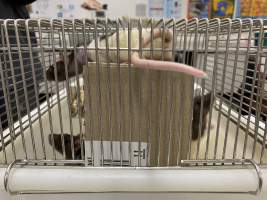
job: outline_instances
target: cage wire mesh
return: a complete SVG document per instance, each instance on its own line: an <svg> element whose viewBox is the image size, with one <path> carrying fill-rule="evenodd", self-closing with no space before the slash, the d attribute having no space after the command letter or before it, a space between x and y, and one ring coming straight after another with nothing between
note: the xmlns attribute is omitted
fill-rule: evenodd
<svg viewBox="0 0 267 200"><path fill-rule="evenodd" d="M162 20L145 19L124 21L119 19L114 21L110 20L32 20L0 20L1 33L0 52L0 75L1 83L0 98L1 105L0 148L0 163L6 165L15 160L20 159L43 163L67 163L67 161L75 161L83 165L97 166L174 166L181 164L181 160L216 161L235 159L252 159L259 164L266 164L266 129L267 99L265 86L266 72L266 41L265 36L266 20L197 19L187 20ZM194 79L181 73L136 69L131 63L131 52L138 52L140 56L162 60L184 63L205 71L208 75L208 79ZM135 48L135 44L142 43L143 34L148 34L153 38L153 33L156 29L172 31L171 46L165 47L166 35L162 35L157 44L152 41L146 48ZM87 63L81 67L79 61L84 55ZM94 52L94 59L86 54L82 55L81 52ZM122 43L126 44L127 48L122 47ZM127 60L121 60L126 55Z"/></svg>

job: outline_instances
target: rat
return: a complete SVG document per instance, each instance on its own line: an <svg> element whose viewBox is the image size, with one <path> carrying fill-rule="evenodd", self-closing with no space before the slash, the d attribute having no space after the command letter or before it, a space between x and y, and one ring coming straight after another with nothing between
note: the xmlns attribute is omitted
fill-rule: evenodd
<svg viewBox="0 0 267 200"><path fill-rule="evenodd" d="M201 127L200 133L200 137L202 137L204 135L206 126L207 126L208 120L208 114L212 105L213 105L212 98L212 92L209 92L203 96L203 109L202 116L200 112L201 110L201 95L198 95L194 97L193 115L192 124L192 140L194 140L198 139L199 131L199 127L201 117L202 119L202 123L200 129ZM213 99L214 101L214 98Z"/></svg>
<svg viewBox="0 0 267 200"><path fill-rule="evenodd" d="M150 32L146 30L142 30L142 38L139 38L139 30L131 30L131 48L132 50L130 59L128 56L128 30L119 30L119 37L120 41L119 46L120 50L119 61L121 63L128 63L129 59L133 66L133 67L145 69L160 70L180 72L199 78L207 78L207 74L203 71L185 64L173 62L171 61L172 57L171 51L172 47L173 34L171 30L167 30L155 29L153 33L153 49L163 49L163 55L164 61L162 61L162 51L154 51L152 59L150 61L150 51L143 51L143 55L141 59L138 52L139 48L139 40L141 40L142 49L145 50L150 49L150 44L152 39ZM55 66L51 65L46 72L47 80L52 81L58 80L59 81L65 81L66 79L65 64L68 71L68 77L70 78L76 75L75 62L76 60L78 74L83 73L83 66L90 62L96 62L97 60L101 63L107 62L106 47L106 41L102 35L102 38L98 37L90 42L86 49L80 45L76 52L76 57L73 51L66 55L66 60L62 54L59 61L57 61ZM117 63L117 53L116 49L117 43L117 34L114 33L110 36L108 36L109 52L109 62L113 63ZM57 74L55 77L55 68L56 67ZM96 50L96 44L97 42L98 50ZM162 45L162 39L164 39L163 46Z"/></svg>
<svg viewBox="0 0 267 200"><path fill-rule="evenodd" d="M195 91L195 95L193 101L193 106L192 127L191 138L192 140L196 140L198 139L199 131L199 124L202 117L202 121L200 133L200 138L204 135L208 120L208 114L213 104L214 100L214 98L212 98L212 92L204 92L203 101L203 109L202 116L200 112L201 110L202 88L196 87ZM185 63L191 66L193 65L193 61L196 55L197 54L194 54L192 50L187 50L184 54L184 51L180 52L176 52L175 57L175 61L177 62L181 62L185 61ZM197 86L196 82L194 86Z"/></svg>

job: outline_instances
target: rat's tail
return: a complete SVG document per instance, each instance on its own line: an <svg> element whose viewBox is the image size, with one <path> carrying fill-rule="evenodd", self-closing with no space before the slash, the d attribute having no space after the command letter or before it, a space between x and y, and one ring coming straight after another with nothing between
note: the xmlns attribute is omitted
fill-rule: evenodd
<svg viewBox="0 0 267 200"><path fill-rule="evenodd" d="M141 59L140 58L137 52L136 52L132 54L131 60L135 67L149 69L159 70L172 71L184 73L199 78L207 78L207 74L201 70L195 68L188 65L183 64L174 62L164 61L149 60ZM156 29L153 32L153 39L159 38L164 36L165 41L163 42L171 42L173 38L173 35L171 31L167 29L164 30ZM143 38L142 45L144 47L148 45L151 41L151 37L150 34L145 34Z"/></svg>
<svg viewBox="0 0 267 200"><path fill-rule="evenodd" d="M195 68L188 65L183 64L174 62L162 61L150 60L140 59L138 55L138 53L134 53L131 60L135 67L139 68L148 69L158 70L171 71L184 73L198 78L202 78L206 79L208 77L206 73L201 70Z"/></svg>

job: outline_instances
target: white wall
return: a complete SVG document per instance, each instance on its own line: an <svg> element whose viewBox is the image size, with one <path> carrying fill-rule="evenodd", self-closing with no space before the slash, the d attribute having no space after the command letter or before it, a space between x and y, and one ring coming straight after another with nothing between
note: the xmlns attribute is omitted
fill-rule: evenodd
<svg viewBox="0 0 267 200"><path fill-rule="evenodd" d="M32 4L33 8L33 12L31 15L32 18L37 18L41 17L48 18L58 18L57 14L60 10L56 7L60 4L64 6L64 10L67 10L68 10L65 14L64 17L67 18L90 18L94 16L94 11L88 11L80 7L84 0L37 0L36 2ZM111 18L115 18L119 17L124 16L136 17L136 4L140 3L145 4L147 5L147 13L148 15L148 1L150 0L99 0L104 4L108 4L108 6L107 17ZM182 17L186 17L187 9L187 1L184 1L180 0L183 2ZM75 9L71 11L67 9L70 4L74 5Z"/></svg>
<svg viewBox="0 0 267 200"><path fill-rule="evenodd" d="M148 14L148 4L149 0L102 0L103 3L107 3L109 7L108 8L108 17L114 18L112 17L128 16L135 17L136 11L136 4L142 3L147 5L147 16ZM186 0L181 0L182 4L183 2L183 7L181 15L184 19L187 15L188 1Z"/></svg>
<svg viewBox="0 0 267 200"><path fill-rule="evenodd" d="M33 9L33 13L31 15L32 18L42 17L49 18L58 18L57 14L60 10L56 6L60 4L65 7L64 10L68 10L68 11L64 13L67 14L63 17L85 18L90 18L94 16L94 11L88 11L84 9L79 6L85 1L83 0L37 0L36 2L32 4ZM135 15L135 9L136 3L141 2L146 4L148 0L139 1L141 0L100 0L102 4L108 4L108 6L107 17L114 18L120 17L123 16L129 16L134 17ZM69 12L68 8L69 4L71 4L75 6L74 10Z"/></svg>
<svg viewBox="0 0 267 200"><path fill-rule="evenodd" d="M136 3L146 3L147 5L147 0L111 0L102 0L103 3L107 3L108 5L108 14L107 12L108 17L114 18L112 17L129 16L134 17L135 15L135 11Z"/></svg>
<svg viewBox="0 0 267 200"><path fill-rule="evenodd" d="M63 5L63 10L65 10L64 15L65 18L87 18L92 16L92 12L90 12L82 8L81 9L81 4L82 4L84 0L38 0L32 4L33 13L31 13L31 18L40 18L38 17L47 18L56 18L59 16L57 15L60 11L60 10L57 5ZM75 9L71 10L69 9L69 5L73 5Z"/></svg>

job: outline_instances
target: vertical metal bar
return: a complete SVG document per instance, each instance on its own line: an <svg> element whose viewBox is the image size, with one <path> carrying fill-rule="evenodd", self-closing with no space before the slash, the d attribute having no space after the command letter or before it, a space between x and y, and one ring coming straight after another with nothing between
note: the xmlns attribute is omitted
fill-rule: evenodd
<svg viewBox="0 0 267 200"><path fill-rule="evenodd" d="M26 20L26 33L28 41L29 53L30 59L31 69L33 73L33 80L34 84L35 98L36 104L37 104L38 118L40 128L41 136L43 135L43 130L41 114L40 110L39 95L37 88L37 80L35 72L33 56L32 45L30 37L29 24L31 20ZM31 134L32 142L35 158L36 159L37 159L36 150L35 142L34 141L34 136L31 129ZM41 37L40 34L39 37Z"/></svg>
<svg viewBox="0 0 267 200"><path fill-rule="evenodd" d="M224 90L225 82L226 69L228 60L229 48L230 38L231 30L232 26L231 28L232 23L230 19L225 19L225 20L228 25L227 29L228 31L227 36L226 47L226 51L224 60L224 64L222 78L221 92L220 99L219 111L221 111L222 109L222 104L223 94ZM214 157L212 158L216 159L217 153L218 144L219 136L219 132L221 117L222 112L219 112L218 115L217 125L216 130L216 136L214 152Z"/></svg>
<svg viewBox="0 0 267 200"><path fill-rule="evenodd" d="M64 20L61 20L61 28L60 26L62 33L62 40L64 60L65 73L66 81L67 100L68 105L69 117L70 128L71 142L71 151L72 159L75 159L74 147L73 136L73 125L71 115L71 111L70 90L69 85L70 83L68 74L67 57L66 43L65 32L65 25ZM78 94L81 91L77 91Z"/></svg>
<svg viewBox="0 0 267 200"><path fill-rule="evenodd" d="M5 70L3 69L2 62L0 62L0 74L3 92L4 96L4 100L6 107L6 111L8 123L10 134L11 141L12 147L12 151L15 161L16 159L16 154L14 142L15 136L14 125L12 115L12 110L10 105L10 101L9 96L10 98L9 89L8 76L6 72L4 76L4 71L8 69L7 68L5 65ZM4 40L5 36L5 31L3 31L2 26L1 31L2 41L3 47L7 47ZM6 65L7 63L6 56L5 54L7 53L4 53L4 64ZM11 62L10 60L9 62Z"/></svg>
<svg viewBox="0 0 267 200"><path fill-rule="evenodd" d="M267 124L267 120L265 120L265 126L263 139L262 144L260 156L260 164L263 164L263 160L265 151L266 143L267 130L266 128ZM265 60L264 69L264 74L266 77L267 63L267 59ZM265 83L262 84L265 85Z"/></svg>
<svg viewBox="0 0 267 200"><path fill-rule="evenodd" d="M8 50L8 55L10 63L9 63L10 65L12 80L13 85L15 94L15 99L17 110L19 125L22 138L22 142L24 154L25 154L25 158L28 159L26 148L25 140L24 135L24 133L22 125L21 113L20 109L19 98L17 87L17 85L16 81L14 68L13 63L12 52L12 48L10 43L10 39L8 31L8 28L9 22L14 22L14 20L7 20L4 22L5 32L6 42ZM16 137L15 134L14 137Z"/></svg>
<svg viewBox="0 0 267 200"><path fill-rule="evenodd" d="M195 18L189 21L189 23L186 19L182 21L181 20L182 25L180 26L184 26L184 30L179 30L182 32L180 37L179 48L179 55L181 50L183 53L183 58L182 63L186 63L186 56L187 42L189 45L190 48L191 40L191 36L189 36L188 31L189 27L188 24L195 23L196 27L194 46L194 52L197 48L197 45L196 47L197 41L196 37L197 38L198 23ZM179 116L179 129L177 135L177 140L178 138L177 145L179 147L179 151L177 154L177 165L179 165L181 160L181 136L181 130L182 120L182 116ZM192 120L191 121L190 119L189 127L189 133L188 140L185 144L185 145L189 145L188 148L187 154L186 155L182 155L185 159L189 159L189 155L191 155L191 132ZM182 97L180 97L180 101L178 109L179 111L180 114L182 110L183 102ZM190 111L193 111L193 103L191 100L191 106L192 110ZM192 114L193 113L189 113L191 119L192 119ZM195 59L195 51L193 54L193 55ZM193 60L193 65L195 65L195 63ZM184 40L182 44L182 42L183 38ZM192 90L194 89L192 85ZM191 35L193 34L192 32Z"/></svg>
<svg viewBox="0 0 267 200"><path fill-rule="evenodd" d="M36 155L35 144L33 134L32 123L30 113L29 101L27 89L25 77L24 65L23 60L21 46L20 42L20 38L18 28L20 21L25 23L25 21L17 20L16 19L14 26L15 24L15 32L17 44L16 44L18 49L19 59L20 68L21 72L23 89L25 98L26 109L28 117L30 129L30 133L32 138L33 149L34 148L35 157L36 159ZM21 124L21 130L22 140L25 146L25 150L26 149L26 145L24 136L24 132ZM29 49L32 47L28 46L28 50ZM35 71L33 71L33 74L35 74ZM28 157L26 154L26 160ZM17 108L18 109L19 109L18 105ZM27 28L26 26L25 29ZM27 152L25 153L27 154ZM19 115L19 112L18 113Z"/></svg>
<svg viewBox="0 0 267 200"><path fill-rule="evenodd" d="M202 78L201 83L202 87L201 96L200 115L199 130L198 134L197 149L196 158L198 161L199 157L200 143L202 129L203 117L202 118L203 114L204 99L205 89L205 80L203 79ZM206 19L204 19L203 23L205 23L205 39L204 41L205 45L204 58L203 71L205 71L206 73L207 59L208 48L209 40L209 21Z"/></svg>
<svg viewBox="0 0 267 200"><path fill-rule="evenodd" d="M82 147L83 147L83 140L82 127L81 110L81 101L80 90L81 92L80 83L78 70L78 66L77 59L74 59L75 73L75 77L78 91L77 96L78 117L79 121L79 133L80 137L81 153L81 158L84 159L84 151ZM78 55L77 48L77 40L76 23L76 19L72 20L72 31L73 35L74 49L74 58L77 58L77 53Z"/></svg>
<svg viewBox="0 0 267 200"><path fill-rule="evenodd" d="M197 55L196 53L197 56L199 51L203 52L204 46L205 45L204 38L204 32L200 30L203 29L203 25L200 22L201 22L199 19L199 22L198 29L199 27L198 37L197 39L198 43L196 51ZM203 57L205 56L200 56L198 63L196 65L197 68L201 69L201 66L203 62L204 58ZM195 82L194 82L197 86L201 86L202 85L201 82L203 80L199 79L195 79ZM195 94L195 89L194 92Z"/></svg>
<svg viewBox="0 0 267 200"><path fill-rule="evenodd" d="M232 94L233 94L234 90L235 80L236 76L236 72L238 57L239 53L240 41L242 30L242 21L239 19L237 19L238 27L239 28L237 41L237 45L235 55L233 71L232 75L231 90L230 94ZM231 116L230 116L232 108L232 105L233 95L231 95L230 98L230 105L228 109L227 118L225 134L225 136L223 148L222 159L225 159L225 155L226 151L229 129L229 124Z"/></svg>
<svg viewBox="0 0 267 200"><path fill-rule="evenodd" d="M58 74L56 64L56 58L55 43L54 39L55 41L54 35L55 37L54 28L55 28L54 25L55 20L54 19L50 20L50 26L49 26L51 29L51 41L53 57L54 72L56 84L56 93L57 101L58 113L61 136L61 139L63 154L64 159L66 159L65 143L64 142L63 126L62 115L61 106L59 92L59 87Z"/></svg>
<svg viewBox="0 0 267 200"><path fill-rule="evenodd" d="M146 166L150 166L150 162L149 158L151 149L151 145L152 127L152 119L153 97L152 92L153 94L152 85L152 81L149 77L148 81L149 87L149 94L150 102L149 111L148 128L147 145L147 159ZM155 40L154 39L154 30L153 28L154 20L155 19L151 18L150 30L150 35L151 41ZM152 51L154 44L153 46L153 42L152 42L150 44L150 59L154 58L153 57L154 52Z"/></svg>
<svg viewBox="0 0 267 200"><path fill-rule="evenodd" d="M259 78L257 85L257 93L256 106L255 111L256 109L256 115L254 137L253 146L252 155L252 159L255 160L256 148L258 138L259 132L258 134L260 119L262 111L261 110L263 105L262 102L264 90L265 81L265 77L264 79ZM265 74L267 73L265 72L264 72ZM259 99L259 103L258 101Z"/></svg>
<svg viewBox="0 0 267 200"><path fill-rule="evenodd" d="M140 85L139 86L138 90L139 94L139 111L139 128L138 145L138 165L140 168L141 164L141 133L142 129L141 131L142 111L142 90L141 92L142 84L142 77L137 76L141 79L138 80ZM138 22L139 38L139 57L142 58L143 51L142 42L142 22L140 18L139 18Z"/></svg>
<svg viewBox="0 0 267 200"><path fill-rule="evenodd" d="M1 142L1 146L0 151L3 151L4 155L4 164L7 164L7 159L5 143L3 134L2 125L2 121L0 117L0 130ZM0 70L2 70L2 63L0 60ZM2 78L0 75L0 79L2 80Z"/></svg>
<svg viewBox="0 0 267 200"><path fill-rule="evenodd" d="M180 50L182 47L182 35L184 34L180 33L183 31L181 30L182 28L178 26L177 25L177 29L179 27L179 33L180 31L179 38L180 38L179 43L177 48L179 49L179 54L181 50ZM180 24L184 21L184 20L180 21L176 24ZM182 25L180 25L180 26L181 26Z"/></svg>
<svg viewBox="0 0 267 200"><path fill-rule="evenodd" d="M184 159L189 156L191 152L190 151L190 140L191 134L189 134L189 141L181 141L181 134L182 120L182 116L179 116L179 125L178 127L179 129L177 133L177 143L179 151L177 154L177 165L179 165L182 157L182 159ZM185 63L186 59L186 53L188 38L188 22L186 18L185 20L183 20L184 31L183 32L184 37L183 50L183 61L181 62ZM189 148L187 154L188 155L181 155L180 149L181 151L181 146L182 142L185 142L186 147L189 143ZM181 98L183 97L180 97L179 105L178 110L179 108L179 113L181 113L183 105L182 99ZM196 28L197 30L198 22L194 20L193 20L191 20L196 22ZM180 41L180 45L181 47L181 42L182 38Z"/></svg>
<svg viewBox="0 0 267 200"><path fill-rule="evenodd" d="M47 34L48 34L47 37L48 38L44 38L44 42L45 40L46 39L47 39L47 44L45 46L49 47L50 50L51 48L51 30L47 24L48 23L50 22L47 21L44 27L42 27L43 32ZM49 66L53 65L53 61L52 60L54 59L50 58L54 55L51 55L51 53L49 50L48 59L48 64ZM47 93L50 92L48 93L53 93L52 88L53 90L53 82L52 82L48 81L50 82L45 83L48 84L48 87L50 91L47 91ZM52 99L50 101L52 104ZM53 138L53 135L52 136Z"/></svg>
<svg viewBox="0 0 267 200"><path fill-rule="evenodd" d="M252 159L255 160L256 144L258 138L259 120L261 112L262 104L263 93L265 80L266 79L265 77L263 81L259 76L256 84L256 80L257 78L256 76L258 72L257 66L258 66L260 61L259 61L261 54L263 46L264 38L264 31L263 22L261 19L261 24L259 38L260 36L257 52L256 62L255 71L256 69L255 76L255 80L254 78L255 84L253 90L252 98L253 100L255 86L257 87L257 91L256 105L255 109L256 111L255 127L254 132L254 137L252 153ZM264 72L266 72L266 69L264 69ZM252 104L252 100L250 103ZM259 98L259 103L258 101Z"/></svg>
<svg viewBox="0 0 267 200"><path fill-rule="evenodd" d="M187 145L189 141L186 141L186 138L181 134L185 134L187 133L182 133L182 129L183 123L182 123L183 121L182 116L179 116L179 123L177 135L177 145L179 150L177 156L177 164L178 166L183 158L184 160L187 156L188 150L185 154L185 150L183 146L181 145L184 145L187 149ZM188 36L188 28L189 30L188 23L188 22L185 18L184 25L184 35L183 52L183 63L185 63L186 59L186 55ZM179 105L179 113L183 113L183 107L184 101L183 103L183 98L184 97L180 96Z"/></svg>
<svg viewBox="0 0 267 200"><path fill-rule="evenodd" d="M41 61L43 71L44 79L45 83L46 97L48 108L49 122L50 128L50 132L53 133L53 126L52 119L51 106L49 101L49 97L48 84L46 75L45 60L44 50L42 34L42 21L44 20L38 20L38 27L39 41L40 45ZM55 150L54 137L52 133L52 142L53 156L54 160L58 159L56 157ZM41 123L39 120L40 126L41 126L42 121ZM43 150L44 152L44 149Z"/></svg>
<svg viewBox="0 0 267 200"><path fill-rule="evenodd" d="M4 163L2 164L7 164L7 161L6 148L4 140L2 126L0 126L0 133L1 139L0 137L1 141L1 146L0 151L3 151L4 157ZM2 125L2 121L0 117L0 121ZM0 64L1 66L1 62Z"/></svg>
<svg viewBox="0 0 267 200"><path fill-rule="evenodd" d="M162 115L163 99L163 95L160 95L159 105L158 112L159 120L158 137L158 156L157 165L160 166L161 146L161 138L162 132L161 134L162 128ZM161 54L161 59L164 60L164 51L165 33L165 22L163 18L162 21L162 25L163 23L161 30L162 33L161 38L161 50L160 48ZM161 82L159 90L160 90L160 94L164 89L164 81L162 81L162 79L167 78L166 73L161 73L160 78L160 82ZM154 51L154 49L151 50ZM151 41L153 41L152 39Z"/></svg>
<svg viewBox="0 0 267 200"><path fill-rule="evenodd" d="M262 20L259 20L259 28L260 32L259 33L258 46L256 56L255 71L254 71L252 87L253 92L254 92L256 81L256 75L257 67L259 59L260 52L261 52L262 37L261 37L263 33L263 24ZM243 154L242 158L246 158L245 157L247 146L247 140L249 132L249 128L251 116L250 114L248 115L248 119L247 121L245 133L246 133L245 138L244 146L243 150ZM257 134L255 129L254 136L254 142L255 142L253 146L252 154L252 158L254 157L255 145L257 138ZM251 112L252 104L254 94L252 94L249 100L249 109L248 113L252 113Z"/></svg>
<svg viewBox="0 0 267 200"><path fill-rule="evenodd" d="M129 157L130 167L132 164L131 154L132 150L131 146L132 144L132 120L134 123L134 115L132 113L133 104L132 103L132 83L131 79L132 75L131 64L131 45L131 35L132 27L131 19L129 19L128 22L128 65L129 83L129 107L130 123L129 121L130 127L130 133L129 150Z"/></svg>
<svg viewBox="0 0 267 200"><path fill-rule="evenodd" d="M101 68L99 61L98 36L97 22L95 18L94 23L94 30L95 48L96 61L97 75L97 88L99 96L98 95L98 100L97 105L99 117L98 118L98 130L100 137L101 142L100 146L101 150L101 164L103 167L104 162L104 158L103 141L102 136L103 132L102 128L102 110L101 93L101 85L100 70L100 66Z"/></svg>
<svg viewBox="0 0 267 200"><path fill-rule="evenodd" d="M170 78L170 97L169 101L170 107L169 113L170 117L169 126L168 143L168 149L167 156L168 154L167 161L167 166L170 166L170 159L171 145L172 137L173 115L173 89L174 81L172 75ZM173 34L172 47L172 60L176 59L175 58L176 42L177 39L176 36L176 20L174 19L172 19L172 30Z"/></svg>
<svg viewBox="0 0 267 200"><path fill-rule="evenodd" d="M216 89L215 82L217 78L218 56L218 49L219 39L220 25L220 21L217 17L216 19L214 19L215 26L217 26L216 35L215 49L214 62L214 66L212 78L212 86L211 90L213 94L216 94ZM209 118L208 129L206 145L205 158L206 161L208 158L209 147L210 137L211 127L212 111L213 111L212 106L213 103L212 103L215 98L216 101L215 95L212 95L211 98L211 103L209 113Z"/></svg>
<svg viewBox="0 0 267 200"><path fill-rule="evenodd" d="M237 155L236 154L237 148L237 144L239 136L240 125L241 119L241 114L242 108L244 96L245 84L242 84L241 89L241 93L240 95L241 97L239 106L241 109L239 109L238 114L237 124L236 128L235 137L234 146L233 155L233 159L235 159ZM249 54L251 45L252 33L252 29L253 23L251 19L248 19L249 25L248 45L248 47L246 52L245 63L244 61L245 67L243 75L242 83L244 83L246 78L248 62Z"/></svg>
<svg viewBox="0 0 267 200"><path fill-rule="evenodd" d="M84 47L85 55L86 65L87 69L89 68L88 59L88 42L86 36L86 27L87 21L85 18L83 21L83 35ZM94 162L94 150L93 139L93 135L92 130L91 131L90 129L91 135L90 141L91 145L91 158L93 164ZM91 95L91 91L89 90L87 90L88 94L88 101L87 101L89 105L89 113L91 110L91 115L93 115L91 101L92 100ZM90 124L90 128L92 129L93 119L93 117L90 117L90 121L86 123L88 123ZM81 143L81 147L82 159L84 159L83 154L83 143ZM89 86L90 84L90 79L91 78L87 77L88 83Z"/></svg>
<svg viewBox="0 0 267 200"><path fill-rule="evenodd" d="M119 100L119 116L118 114L119 125L120 143L120 165L122 168L123 164L123 157L122 140L123 136L122 131L122 97L121 78L121 74L120 57L120 47L119 26L119 20L116 20L116 47L117 61L118 73L118 77L119 85L118 83Z"/></svg>
<svg viewBox="0 0 267 200"><path fill-rule="evenodd" d="M185 26L184 29L184 36L183 51L183 61L181 62L185 63L186 61L186 55L187 45L187 41L188 29L189 29L188 25L188 21L186 19L184 26Z"/></svg>
<svg viewBox="0 0 267 200"><path fill-rule="evenodd" d="M108 127L110 130L110 150L111 166L113 166L113 138L112 121L112 102L111 85L111 79L110 64L110 60L109 49L108 32L107 19L106 17L105 24L105 28L104 26L105 31L105 35L106 55L106 62L108 77L108 95L109 109L108 113L109 113L108 119L109 117L109 127Z"/></svg>

